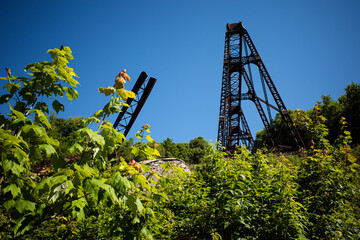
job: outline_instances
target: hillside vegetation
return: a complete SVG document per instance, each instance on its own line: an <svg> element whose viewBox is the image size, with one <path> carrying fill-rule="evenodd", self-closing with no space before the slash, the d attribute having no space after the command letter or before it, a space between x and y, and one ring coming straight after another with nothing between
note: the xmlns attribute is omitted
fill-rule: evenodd
<svg viewBox="0 0 360 240"><path fill-rule="evenodd" d="M0 79L7 82L0 98L0 103L9 105L9 114L0 114L0 238L5 239L360 239L360 188L358 135L353 119L358 107L344 107L330 125L331 109L351 100L333 102L327 97L310 111L297 110L292 112L295 124L305 136L308 148L292 154L272 154L264 148L252 154L246 149L239 147L233 155L229 156L218 146L212 146L200 137L192 140L188 143L173 143L170 138L158 143L151 138L149 125L145 125L135 134L138 141L128 140L106 120L112 114L117 114L128 98L134 97L134 93L125 90L125 82L131 80L125 70L118 74L114 86L100 87L98 92L109 97L109 103L89 117L77 117L65 120L57 117L57 112L66 110L59 97L66 96L70 102L78 98L76 74L68 65L73 58L69 47L48 50L52 60L30 64L24 67L30 77L7 76ZM197 164L192 173L188 174L170 164L161 166L167 171L171 170L175 173L167 177L160 176L139 161L162 157L178 157ZM358 99L358 84L349 85L346 96ZM266 146L266 137L260 133L258 140L259 146ZM90 124L97 124L97 130L89 128ZM281 120L274 123L281 130ZM150 175L144 176L141 171L148 171ZM350 128L356 133L351 135Z"/></svg>

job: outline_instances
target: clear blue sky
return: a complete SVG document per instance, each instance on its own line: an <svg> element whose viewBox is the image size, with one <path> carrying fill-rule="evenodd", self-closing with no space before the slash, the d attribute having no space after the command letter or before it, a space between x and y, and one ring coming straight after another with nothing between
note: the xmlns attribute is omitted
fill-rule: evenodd
<svg viewBox="0 0 360 240"><path fill-rule="evenodd" d="M6 75L4 67L10 67L14 75L24 75L23 69L26 64L38 61L49 60L47 49L62 46L71 46L75 59L70 65L80 77L79 99L71 104L67 102L65 112L59 116L66 118L70 116L90 116L104 105L108 100L97 92L98 87L113 86L114 76L125 68L133 81L126 86L129 91L142 70L158 80L147 102L128 136L131 137L144 124L150 124L153 138L159 142L169 137L176 142L186 142L201 135L207 140L216 140L217 133L225 32L226 24L242 21L247 29L271 76L287 108L310 109L324 95L329 94L335 99L344 93L344 88L351 82L359 83L360 45L360 0L304 0L300 1L278 0L270 1L266 0L250 1L246 0L200 1L195 0L131 1L85 1L81 0L63 1L7 1L1 0L0 27L1 31L0 60L1 77ZM257 112L253 110L244 113L253 132L263 128ZM6 112L7 106L1 106L1 113ZM115 116L109 121L114 122Z"/></svg>

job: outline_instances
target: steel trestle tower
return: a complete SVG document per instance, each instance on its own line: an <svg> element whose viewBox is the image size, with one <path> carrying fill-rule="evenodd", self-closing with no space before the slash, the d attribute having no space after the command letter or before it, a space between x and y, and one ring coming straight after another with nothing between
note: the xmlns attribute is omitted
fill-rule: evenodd
<svg viewBox="0 0 360 240"><path fill-rule="evenodd" d="M278 92L247 31L241 23L227 24L226 29L223 69L218 131L218 142L229 151L233 151L237 145L244 145L249 149L253 149L254 145L254 141L244 114L241 102L244 100L250 100L254 103L270 139L272 146L278 148L282 147L279 143L277 136L275 136L271 122L272 120L270 108L280 113L284 122L289 130L291 137L294 141L293 145L297 146L297 148L304 147L304 144ZM259 72L263 93L263 98L260 98L256 93L253 80L253 75L251 70L251 66L255 67ZM270 104L267 93L267 88L271 94L274 104ZM263 106L268 110L265 113ZM247 89L246 93L241 91Z"/></svg>

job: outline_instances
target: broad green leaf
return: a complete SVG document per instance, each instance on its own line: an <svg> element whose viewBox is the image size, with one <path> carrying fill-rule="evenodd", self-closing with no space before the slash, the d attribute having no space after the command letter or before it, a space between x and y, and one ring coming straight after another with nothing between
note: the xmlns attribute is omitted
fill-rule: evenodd
<svg viewBox="0 0 360 240"><path fill-rule="evenodd" d="M151 169L148 165L141 163L139 164L142 166L142 170L148 172L152 171L151 170Z"/></svg>
<svg viewBox="0 0 360 240"><path fill-rule="evenodd" d="M92 124L94 122L99 123L100 121L100 119L96 117L93 116L88 118L83 119L83 121L85 124L86 125Z"/></svg>
<svg viewBox="0 0 360 240"><path fill-rule="evenodd" d="M80 220L83 220L85 217L84 209L87 205L87 201L83 198L81 198L76 200L75 200L71 202L71 204L73 207L72 215Z"/></svg>
<svg viewBox="0 0 360 240"><path fill-rule="evenodd" d="M59 142L58 140L51 137L50 138L47 134L43 137L45 138L44 141L46 143L53 146L59 146Z"/></svg>
<svg viewBox="0 0 360 240"><path fill-rule="evenodd" d="M123 194L125 194L130 188L131 190L132 184L126 177L122 176L121 175L119 172L115 172L112 176L110 180L110 185L112 186L118 191Z"/></svg>
<svg viewBox="0 0 360 240"><path fill-rule="evenodd" d="M54 100L52 104L53 109L57 112L55 113L59 113L59 111L62 111L63 113L64 109L64 105L59 102L56 100Z"/></svg>
<svg viewBox="0 0 360 240"><path fill-rule="evenodd" d="M98 198L98 187L99 189L98 185L93 183L92 179L88 178L84 180L83 189L84 187L84 192L92 194L95 199L96 202Z"/></svg>
<svg viewBox="0 0 360 240"><path fill-rule="evenodd" d="M16 237L23 234L27 231L32 229L33 227L33 223L35 219L36 218L32 215L26 215L18 221L15 226L13 231L14 231L15 238Z"/></svg>
<svg viewBox="0 0 360 240"><path fill-rule="evenodd" d="M154 239L151 234L151 231L145 226L143 226L141 230L141 236L142 234L145 238L145 239L149 240L153 240ZM220 237L219 239L221 239Z"/></svg>
<svg viewBox="0 0 360 240"><path fill-rule="evenodd" d="M40 147L38 148L42 151L45 151L46 155L46 157L49 157L54 154L58 154L57 153L55 149L52 145L46 144L42 144L38 146Z"/></svg>
<svg viewBox="0 0 360 240"><path fill-rule="evenodd" d="M127 91L123 88L118 89L116 90L117 96L119 96L125 101L127 101L128 95L127 96Z"/></svg>
<svg viewBox="0 0 360 240"><path fill-rule="evenodd" d="M101 117L102 115L100 114L104 111L101 109L97 111L96 111L93 116L97 117Z"/></svg>
<svg viewBox="0 0 360 240"><path fill-rule="evenodd" d="M48 198L49 202L51 202L55 203L59 197L64 195L67 188L68 188L68 184L66 180L65 181L59 184L54 185L52 188L51 193Z"/></svg>
<svg viewBox="0 0 360 240"><path fill-rule="evenodd" d="M69 87L66 89L66 95L67 97L70 101L71 103L73 99L77 99L78 95L78 92L75 90Z"/></svg>
<svg viewBox="0 0 360 240"><path fill-rule="evenodd" d="M30 149L29 158L32 160L38 161L42 159L42 156L40 151L38 147L39 146L32 146Z"/></svg>
<svg viewBox="0 0 360 240"><path fill-rule="evenodd" d="M141 215L144 209L144 208L140 200L136 195L133 194L129 196L126 203L127 203L127 205L134 214L140 213Z"/></svg>
<svg viewBox="0 0 360 240"><path fill-rule="evenodd" d="M156 152L157 150L150 147L146 145L144 149L141 151L145 154L150 158L154 158L157 154Z"/></svg>
<svg viewBox="0 0 360 240"><path fill-rule="evenodd" d="M146 139L150 142L152 142L150 143L154 142L154 141L151 137L150 135L146 135Z"/></svg>
<svg viewBox="0 0 360 240"><path fill-rule="evenodd" d="M79 183L81 183L84 179L88 178L92 178L97 173L95 169L91 168L86 164L82 165L74 164L73 166L76 171L75 173L78 177Z"/></svg>
<svg viewBox="0 0 360 240"><path fill-rule="evenodd" d="M138 197L135 195L133 194L129 196L126 202L126 204L135 215L138 211L138 206L139 204L140 209L142 206L141 202L137 205L138 201L140 201Z"/></svg>
<svg viewBox="0 0 360 240"><path fill-rule="evenodd" d="M29 161L28 156L22 149L18 148L12 148L11 151L16 158L18 159L20 164L22 165L26 165L28 161Z"/></svg>
<svg viewBox="0 0 360 240"><path fill-rule="evenodd" d="M51 129L51 124L49 122L48 118L41 110L35 109L32 111L36 112L35 121L37 121L43 124L48 128L46 129Z"/></svg>
<svg viewBox="0 0 360 240"><path fill-rule="evenodd" d="M18 111L13 109L11 106L11 104L9 104L9 106L11 110L19 120L23 122L30 121L27 117L24 116L24 114Z"/></svg>
<svg viewBox="0 0 360 240"><path fill-rule="evenodd" d="M74 154L81 153L84 149L80 144L76 142L77 143L75 143L69 148L69 152L72 154Z"/></svg>
<svg viewBox="0 0 360 240"><path fill-rule="evenodd" d="M111 95L115 93L115 89L114 87L100 88L102 87L98 88L99 93L103 93L106 95L104 96L108 96Z"/></svg>
<svg viewBox="0 0 360 240"><path fill-rule="evenodd" d="M117 97L116 98L112 98L109 103L104 106L103 110L105 114L106 116L117 113L121 111L121 109L120 107L124 106L123 100L121 98Z"/></svg>
<svg viewBox="0 0 360 240"><path fill-rule="evenodd" d="M9 171L11 171L11 172L19 177L20 177L21 173L26 171L26 168L23 167L15 162L8 159L6 159L2 161L2 166L4 170L5 174L6 173Z"/></svg>
<svg viewBox="0 0 360 240"><path fill-rule="evenodd" d="M23 212L28 210L29 211L34 211L36 206L37 205L33 202L21 199L17 201L16 201L14 205L14 206L20 213L24 213Z"/></svg>
<svg viewBox="0 0 360 240"><path fill-rule="evenodd" d="M39 194L40 197L51 190L52 191L54 186L58 186L58 185L63 183L63 182L67 181L67 176L65 175L57 175L59 176L54 176L46 178L45 178L39 183L37 185L34 190L35 193Z"/></svg>
<svg viewBox="0 0 360 240"><path fill-rule="evenodd" d="M114 203L118 202L118 199L113 188L109 185L104 183L97 179L93 178L92 180L91 178L92 183L97 185L99 187L105 190L109 195L111 199Z"/></svg>
<svg viewBox="0 0 360 240"><path fill-rule="evenodd" d="M14 207L15 203L16 202L12 199L10 200L9 200L5 202L4 203L3 205L6 210L7 211L8 211L12 208Z"/></svg>
<svg viewBox="0 0 360 240"><path fill-rule="evenodd" d="M84 128L83 131L87 133L88 137L93 141L100 145L102 148L105 143L104 137L89 128Z"/></svg>
<svg viewBox="0 0 360 240"><path fill-rule="evenodd" d="M135 98L136 97L135 93L131 91L127 91L127 94L129 98Z"/></svg>
<svg viewBox="0 0 360 240"><path fill-rule="evenodd" d="M133 181L135 184L139 184L143 189L148 189L146 190L150 191L150 186L147 180L146 181L146 177L142 174L137 174L133 176Z"/></svg>
<svg viewBox="0 0 360 240"><path fill-rule="evenodd" d="M3 192L4 194L10 191L14 199L15 198L20 194L21 194L21 192L20 188L16 185L12 183L10 184L6 187L3 190Z"/></svg>
<svg viewBox="0 0 360 240"><path fill-rule="evenodd" d="M38 109L44 112L49 113L48 106L45 102L37 102L35 106L35 109Z"/></svg>
<svg viewBox="0 0 360 240"><path fill-rule="evenodd" d="M164 172L170 171L169 170L173 167L168 163L164 163L159 166L164 169Z"/></svg>
<svg viewBox="0 0 360 240"><path fill-rule="evenodd" d="M0 104L6 103L7 102L11 99L11 95L9 94L5 94L1 96L0 97Z"/></svg>
<svg viewBox="0 0 360 240"><path fill-rule="evenodd" d="M141 222L141 220L137 217L136 217L132 219L131 224L135 225L136 224Z"/></svg>
<svg viewBox="0 0 360 240"><path fill-rule="evenodd" d="M43 127L36 125L25 125L22 129L24 133L28 133L31 129L38 137L44 137L42 136L47 135L45 129Z"/></svg>
<svg viewBox="0 0 360 240"><path fill-rule="evenodd" d="M139 155L140 151L138 147L133 147L131 151L131 155L132 154L136 157Z"/></svg>
<svg viewBox="0 0 360 240"><path fill-rule="evenodd" d="M17 83L19 84L13 83L8 83L3 87L5 88L12 94L13 94L20 88L21 84Z"/></svg>

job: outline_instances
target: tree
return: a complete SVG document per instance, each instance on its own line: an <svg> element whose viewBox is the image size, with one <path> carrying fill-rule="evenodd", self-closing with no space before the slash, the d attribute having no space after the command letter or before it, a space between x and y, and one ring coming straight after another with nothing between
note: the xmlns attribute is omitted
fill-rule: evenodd
<svg viewBox="0 0 360 240"><path fill-rule="evenodd" d="M200 136L196 138L191 140L190 141L189 145L191 150L191 163L196 163L194 164L200 163L205 156L206 154L208 146L209 148L209 143L202 137Z"/></svg>
<svg viewBox="0 0 360 240"><path fill-rule="evenodd" d="M67 119L57 117L55 114L51 114L50 118L51 131L48 131L48 135L53 138L57 140L61 143L56 149L59 154L63 154L64 157L69 157L70 155L69 148L73 143L75 136L75 132L80 129L86 127L86 125L83 117L71 117Z"/></svg>
<svg viewBox="0 0 360 240"><path fill-rule="evenodd" d="M25 69L31 78L14 76L0 77L1 80L8 81L5 87L8 92L0 97L0 104L9 103L9 114L0 116L0 209L1 219L6 219L13 232L11 237L16 238L30 230L38 227L44 223L61 219L67 221L84 221L87 216L105 217L104 222L108 223L113 218L112 213L118 214L115 222L117 231L116 236L125 239L151 239L151 232L147 227L149 223L159 229L154 220L154 211L146 205L153 188L143 175L138 172L142 166L134 161L130 165L118 157L116 166L112 168L108 157L123 143L124 135L116 130L107 120L110 115L120 112L127 99L136 97L133 92L125 90L124 83L130 79L125 70L118 74L114 87L98 88L99 92L111 97L109 101L102 109L97 111L90 117L84 119L84 125L78 124L58 128L56 137L71 137L74 141L64 154L59 147L59 141L50 136L52 126L49 121L49 109L48 102L52 102L51 106L55 112L64 111L64 105L57 101L56 97L65 95L71 101L77 98L78 94L75 88L78 83L73 77L77 77L73 69L67 66L70 60L73 60L72 53L69 47L61 47L48 50L52 58L51 62L45 61L27 65ZM32 172L30 166L34 163L45 159L50 159L55 173L50 176L39 176ZM152 156L158 154L157 150L147 146L139 149L134 147L131 153L142 152ZM146 138L149 142L153 141L149 135L145 135L149 130L147 125L137 133L142 138ZM64 157L68 154L76 156L75 161L66 161ZM96 131L86 127L95 122L98 126ZM53 119L55 127L59 125L63 126L60 119Z"/></svg>
<svg viewBox="0 0 360 240"><path fill-rule="evenodd" d="M355 145L360 143L360 89L360 85L358 84L352 83L345 88L346 93L340 97L339 96L339 101L340 103L343 107L343 115L346 119L348 123L348 129L351 133L352 138L354 146Z"/></svg>
<svg viewBox="0 0 360 240"><path fill-rule="evenodd" d="M192 157L191 153L191 149L190 148L189 143L185 142L186 143L177 143L176 146L179 152L178 158L179 158L187 162L191 162L191 157Z"/></svg>
<svg viewBox="0 0 360 240"><path fill-rule="evenodd" d="M165 150L165 157L168 158L177 158L179 155L179 151L172 139L168 138L161 143L161 145Z"/></svg>
<svg viewBox="0 0 360 240"><path fill-rule="evenodd" d="M339 124L343 111L343 105L338 102L340 101L334 100L333 101L330 95L321 95L322 101L317 102L317 103L320 108L320 114L324 116L327 120L326 125L327 126L329 130L329 134L328 138L331 144L332 143L333 143L337 137L339 133L340 129L340 125Z"/></svg>

